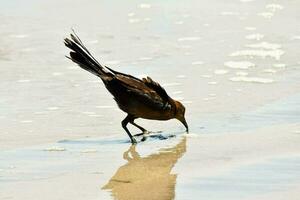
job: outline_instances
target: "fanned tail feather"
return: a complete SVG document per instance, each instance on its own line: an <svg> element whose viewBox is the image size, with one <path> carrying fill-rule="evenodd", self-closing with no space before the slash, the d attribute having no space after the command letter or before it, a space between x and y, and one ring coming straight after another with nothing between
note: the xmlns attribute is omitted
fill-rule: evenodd
<svg viewBox="0 0 300 200"><path fill-rule="evenodd" d="M82 68L99 77L103 80L113 76L113 74L105 69L92 55L84 45L80 39L75 33L73 30L73 34L70 34L71 38L72 39L66 38L65 37L64 43L68 48L72 50L70 53L70 57L66 56L68 58L79 65Z"/></svg>

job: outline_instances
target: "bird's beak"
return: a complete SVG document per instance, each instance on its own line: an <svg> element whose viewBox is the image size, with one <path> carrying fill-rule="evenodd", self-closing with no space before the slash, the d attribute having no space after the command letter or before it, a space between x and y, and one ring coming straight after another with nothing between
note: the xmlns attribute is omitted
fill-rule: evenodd
<svg viewBox="0 0 300 200"><path fill-rule="evenodd" d="M186 128L186 132L189 132L188 124L187 123L184 117L182 120L180 120L185 127Z"/></svg>

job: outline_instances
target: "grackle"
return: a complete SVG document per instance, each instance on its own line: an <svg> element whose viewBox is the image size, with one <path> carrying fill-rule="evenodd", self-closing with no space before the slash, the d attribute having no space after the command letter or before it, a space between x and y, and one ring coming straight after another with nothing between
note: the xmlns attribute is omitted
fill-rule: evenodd
<svg viewBox="0 0 300 200"><path fill-rule="evenodd" d="M168 95L164 88L160 86L160 84L154 81L149 77L140 79L133 76L116 71L106 66L102 66L92 55L84 45L78 36L75 33L70 35L71 39L67 38L63 41L67 47L72 50L68 58L79 65L80 67L101 78L101 79L108 90L113 96L120 109L128 114L122 122L122 126L130 138L132 143L136 143L136 141L127 128L127 124L130 123L142 131L143 135L147 133L147 130L135 123L134 120L140 118L155 120L161 120L178 119L186 128L187 133L188 131L188 126L185 117L185 108L180 102L173 99Z"/></svg>

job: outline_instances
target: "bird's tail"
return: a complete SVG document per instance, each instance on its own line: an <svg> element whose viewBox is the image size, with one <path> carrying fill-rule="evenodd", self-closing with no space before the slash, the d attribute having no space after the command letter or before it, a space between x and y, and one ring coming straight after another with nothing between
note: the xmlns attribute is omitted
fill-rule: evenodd
<svg viewBox="0 0 300 200"><path fill-rule="evenodd" d="M113 74L104 68L92 55L87 49L82 42L78 36L77 36L74 31L72 35L70 33L71 39L67 38L65 38L64 42L66 46L72 50L70 53L70 57L66 56L68 58L79 65L82 68L101 78L104 81L111 78Z"/></svg>

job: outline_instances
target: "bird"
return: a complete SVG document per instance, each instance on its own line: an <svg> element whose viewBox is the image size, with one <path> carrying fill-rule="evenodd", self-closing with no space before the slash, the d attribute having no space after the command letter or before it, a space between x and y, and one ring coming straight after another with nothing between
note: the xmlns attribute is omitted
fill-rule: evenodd
<svg viewBox="0 0 300 200"><path fill-rule="evenodd" d="M111 93L119 108L128 115L122 120L121 125L128 135L132 144L136 144L137 142L134 136L130 132L127 127L128 123L136 127L142 131L143 138L142 141L149 132L144 128L134 122L134 120L139 118L153 120L163 120L178 119L185 127L187 133L189 129L185 117L185 106L180 102L171 98L163 87L157 82L148 77L140 79L129 74L122 73L108 67L100 64L89 51L75 32L70 34L70 38L66 37L64 41L65 46L71 50L67 58L71 60L85 70L95 75L100 78L109 92Z"/></svg>

